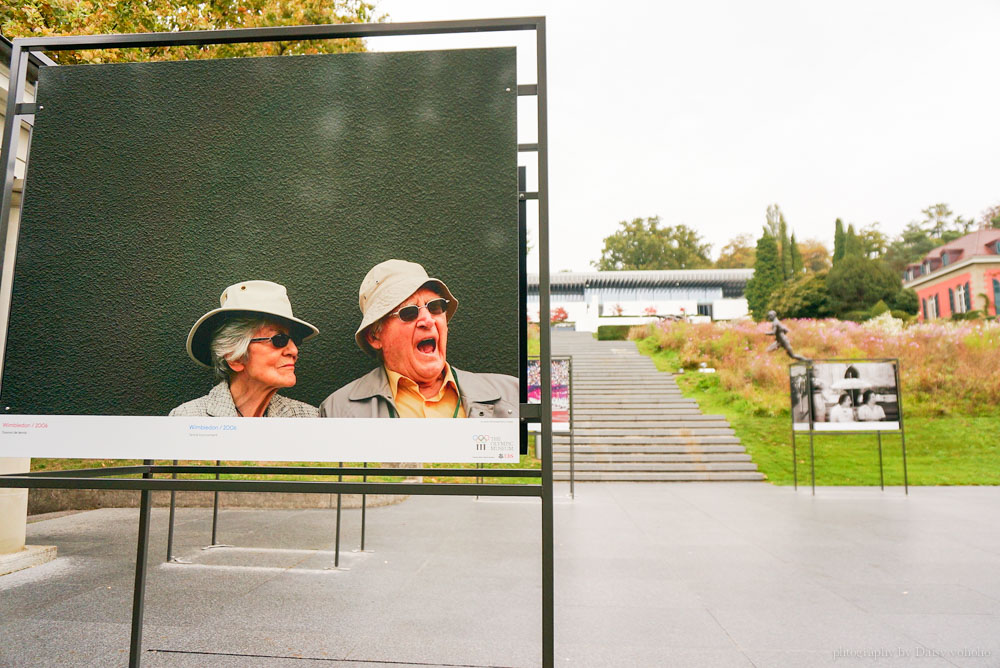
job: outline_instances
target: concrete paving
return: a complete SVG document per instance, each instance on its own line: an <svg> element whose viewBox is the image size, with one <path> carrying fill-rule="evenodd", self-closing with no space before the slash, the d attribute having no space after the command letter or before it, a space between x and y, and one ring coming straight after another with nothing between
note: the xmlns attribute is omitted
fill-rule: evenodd
<svg viewBox="0 0 1000 668"><path fill-rule="evenodd" d="M557 486L556 523L556 664L587 666L1000 666L1000 488L912 488L909 498L899 488L819 488L816 494L763 484L578 483L575 501ZM142 663L143 667L458 666L538 666L541 654L539 501L414 496L399 505L368 510L367 553L357 553L360 511L344 511L342 570L332 570L334 513L328 510L222 510L218 540L236 547L201 550L210 539L210 510L179 509L175 553L192 564L164 564L167 511L154 509ZM47 519L28 525L29 543L58 545L59 557L51 563L0 578L0 666L124 666L127 662L137 510L103 509Z"/></svg>

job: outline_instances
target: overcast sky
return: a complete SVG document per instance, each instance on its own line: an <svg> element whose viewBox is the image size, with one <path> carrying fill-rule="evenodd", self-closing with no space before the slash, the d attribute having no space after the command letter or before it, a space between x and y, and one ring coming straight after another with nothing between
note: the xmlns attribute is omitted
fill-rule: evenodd
<svg viewBox="0 0 1000 668"><path fill-rule="evenodd" d="M1000 9L998 0L839 0L832 2L717 0L645 2L382 0L377 5L393 22L542 15L547 17L549 103L551 268L587 271L620 220L657 215L667 224L686 223L713 245L713 258L731 237L747 232L758 236L768 204L778 203L799 239L817 238L831 245L835 217L862 227L878 220L884 233L896 235L928 205L944 201L958 214L973 218L1000 201L1000 161L994 158L1000 142L1000 59L995 55ZM369 39L372 51L510 45L518 46L519 83L535 83L533 33ZM523 100L519 141L534 141L533 109ZM534 156L522 153L522 164L534 166Z"/></svg>

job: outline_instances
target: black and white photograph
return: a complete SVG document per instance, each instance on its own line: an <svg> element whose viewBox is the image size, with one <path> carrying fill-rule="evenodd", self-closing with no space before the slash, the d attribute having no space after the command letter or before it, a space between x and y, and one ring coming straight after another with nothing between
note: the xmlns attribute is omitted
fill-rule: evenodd
<svg viewBox="0 0 1000 668"><path fill-rule="evenodd" d="M897 382L897 363L893 361L815 361L810 364L797 364L790 367L790 393L793 424L796 431L808 431L811 423L814 431L899 431L901 412Z"/></svg>

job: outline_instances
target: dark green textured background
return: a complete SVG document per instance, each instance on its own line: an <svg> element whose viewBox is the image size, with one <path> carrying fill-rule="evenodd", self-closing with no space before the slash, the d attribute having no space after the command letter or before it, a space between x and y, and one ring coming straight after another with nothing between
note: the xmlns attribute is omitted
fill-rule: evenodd
<svg viewBox="0 0 1000 668"><path fill-rule="evenodd" d="M38 102L17 259L1 398L11 413L157 415L209 391L212 373L190 361L183 346L193 321L213 307L225 286L247 279L272 280L286 285L296 315L316 325L322 333L301 348L297 385L282 393L314 404L375 365L352 342L360 317L356 293L364 275L375 263L394 257L418 262L447 283L461 303L449 329L448 360L459 368L517 375L518 279L515 50L477 49L439 52L360 54L42 68Z"/></svg>

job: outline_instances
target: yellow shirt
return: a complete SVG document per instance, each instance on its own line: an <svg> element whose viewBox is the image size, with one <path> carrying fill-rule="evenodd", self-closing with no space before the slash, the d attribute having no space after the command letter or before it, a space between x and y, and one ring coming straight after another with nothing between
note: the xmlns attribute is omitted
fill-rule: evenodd
<svg viewBox="0 0 1000 668"><path fill-rule="evenodd" d="M436 418L467 417L461 407L458 387L451 370L446 364L444 382L436 395L430 398L425 398L421 393L418 385L411 379L388 369L386 371L393 397L400 418L425 417ZM456 416L456 406L458 411Z"/></svg>

